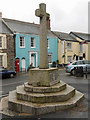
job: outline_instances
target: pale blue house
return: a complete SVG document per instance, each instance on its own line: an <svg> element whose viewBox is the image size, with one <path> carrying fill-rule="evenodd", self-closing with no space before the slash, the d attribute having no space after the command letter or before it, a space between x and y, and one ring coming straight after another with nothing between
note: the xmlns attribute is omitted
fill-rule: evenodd
<svg viewBox="0 0 90 120"><path fill-rule="evenodd" d="M28 68L32 63L32 66L37 68L38 66L39 68L39 57L40 49L39 51L40 43L40 36L39 38L40 32L40 26L36 24L32 23L24 22L16 20L6 19L3 20L8 24L8 27L13 31L15 42L15 46L16 46L15 48L16 54L14 62L15 63L15 67L16 71L22 71L26 70L26 72ZM47 37L48 45L47 43L48 51L48 58L49 66L51 67L53 62L58 60L58 38L52 34L52 33L49 28L48 31Z"/></svg>

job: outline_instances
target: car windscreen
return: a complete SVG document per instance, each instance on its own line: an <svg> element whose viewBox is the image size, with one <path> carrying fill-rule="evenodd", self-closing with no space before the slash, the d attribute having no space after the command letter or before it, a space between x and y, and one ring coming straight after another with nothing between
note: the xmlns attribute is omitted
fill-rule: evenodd
<svg viewBox="0 0 90 120"><path fill-rule="evenodd" d="M78 61L78 65L86 64L84 62L84 61Z"/></svg>
<svg viewBox="0 0 90 120"><path fill-rule="evenodd" d="M0 68L0 72L2 72L2 70L4 69Z"/></svg>
<svg viewBox="0 0 90 120"><path fill-rule="evenodd" d="M2 72L6 72L8 71L4 69L3 71L2 69Z"/></svg>
<svg viewBox="0 0 90 120"><path fill-rule="evenodd" d="M77 65L77 62L73 62L75 63L72 63L72 65Z"/></svg>
<svg viewBox="0 0 90 120"><path fill-rule="evenodd" d="M0 68L0 72L7 72L7 70L5 69Z"/></svg>

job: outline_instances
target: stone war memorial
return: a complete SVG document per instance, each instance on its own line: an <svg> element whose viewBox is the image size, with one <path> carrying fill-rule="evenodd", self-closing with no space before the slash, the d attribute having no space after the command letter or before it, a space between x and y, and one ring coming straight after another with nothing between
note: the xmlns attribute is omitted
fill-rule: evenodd
<svg viewBox="0 0 90 120"><path fill-rule="evenodd" d="M38 115L50 113L55 112L73 107L84 97L84 94L81 93L71 86L61 81L60 80L59 72L57 68L49 68L48 61L47 41L47 25L46 25L50 16L47 12L46 14L46 4L42 3L39 6L39 10L38 8L35 12L35 15L40 18L40 61L39 68L30 69L29 72L29 79L27 83L24 83L24 85L18 86L17 85L16 90L12 91L9 92L9 96L7 98L3 98L2 101L2 105L3 106L5 99L7 102L7 108L4 108L2 107L2 113L4 114L8 113L6 112L7 110L9 115L11 115L12 112L14 116L15 111L19 116L19 113L26 113L32 115Z"/></svg>

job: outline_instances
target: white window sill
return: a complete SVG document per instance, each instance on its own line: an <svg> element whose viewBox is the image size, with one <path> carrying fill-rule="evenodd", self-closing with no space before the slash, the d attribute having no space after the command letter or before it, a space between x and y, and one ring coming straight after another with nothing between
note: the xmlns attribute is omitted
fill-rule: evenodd
<svg viewBox="0 0 90 120"><path fill-rule="evenodd" d="M19 47L22 48L26 48L24 47Z"/></svg>
<svg viewBox="0 0 90 120"><path fill-rule="evenodd" d="M72 49L68 49L67 51L72 51Z"/></svg>
<svg viewBox="0 0 90 120"><path fill-rule="evenodd" d="M37 48L35 47L30 47L33 48Z"/></svg>
<svg viewBox="0 0 90 120"><path fill-rule="evenodd" d="M51 64L53 63L48 63Z"/></svg>

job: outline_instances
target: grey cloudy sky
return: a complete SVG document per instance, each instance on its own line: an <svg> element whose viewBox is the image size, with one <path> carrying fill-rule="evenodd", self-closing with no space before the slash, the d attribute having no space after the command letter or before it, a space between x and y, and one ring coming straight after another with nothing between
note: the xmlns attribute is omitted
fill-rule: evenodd
<svg viewBox="0 0 90 120"><path fill-rule="evenodd" d="M47 6L47 11L50 15L51 23L51 30L55 31L66 32L74 31L79 32L88 32L88 4L89 0L0 0L0 12L2 12L2 17L5 18L15 19L23 21L32 22L36 23L37 25L39 22L39 18L35 16L35 10L40 7L39 6L40 3L45 3Z"/></svg>

